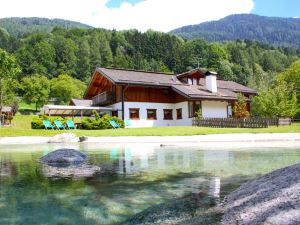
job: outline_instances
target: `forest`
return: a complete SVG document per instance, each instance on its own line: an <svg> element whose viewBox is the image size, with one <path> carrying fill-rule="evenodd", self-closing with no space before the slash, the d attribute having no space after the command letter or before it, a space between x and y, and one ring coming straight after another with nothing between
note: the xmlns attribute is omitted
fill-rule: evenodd
<svg viewBox="0 0 300 225"><path fill-rule="evenodd" d="M171 33L176 34L185 38L190 39L204 38L204 40L221 42L228 41L232 41L238 39L246 39L260 41L258 42L280 46L292 46L296 47L300 45L300 18L287 18L273 17L261 16L253 14L237 14L235 15L231 15L219 20L206 22L194 25L185 26L171 31Z"/></svg>
<svg viewBox="0 0 300 225"><path fill-rule="evenodd" d="M96 67L110 67L125 68L141 70L180 73L198 67L216 71L218 75L218 79L231 80L265 92L269 95L268 88L273 88L278 82L290 91L287 98L291 104L297 104L292 101L296 92L297 87L290 88L289 85L298 85L292 81L288 82L289 76L283 73L294 67L298 68L297 60L299 60L300 50L292 47L276 47L249 40L240 40L223 43L212 43L201 39L187 40L172 34L163 33L150 30L144 33L134 30L120 31L91 28L69 28L56 27L50 32L35 32L18 37L10 34L4 29L0 29L0 45L2 57L6 56L11 59L10 64L15 65L16 70L9 83L15 85L6 85L6 89L12 86L6 97L2 96L2 101L7 104L13 100L10 96L23 96L25 101L37 103L37 108L44 104L48 97L58 97L61 103L67 103L71 97L81 97L86 85L89 81ZM0 70L0 87L8 78L8 73ZM261 115L269 113L259 109L254 112ZM5 63L4 59L0 59L0 64ZM256 103L258 108L264 103ZM68 88L71 83L72 88Z"/></svg>

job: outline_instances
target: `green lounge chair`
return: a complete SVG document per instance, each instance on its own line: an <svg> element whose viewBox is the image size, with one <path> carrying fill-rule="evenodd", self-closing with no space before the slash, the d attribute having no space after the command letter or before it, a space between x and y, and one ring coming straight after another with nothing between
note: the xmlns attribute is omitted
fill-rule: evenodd
<svg viewBox="0 0 300 225"><path fill-rule="evenodd" d="M65 128L59 120L55 120L54 123L58 130L59 129L60 130L65 129Z"/></svg>
<svg viewBox="0 0 300 225"><path fill-rule="evenodd" d="M121 125L116 123L114 120L110 120L109 123L110 121L111 126L115 129L121 128Z"/></svg>
<svg viewBox="0 0 300 225"><path fill-rule="evenodd" d="M52 129L53 131L54 127L49 120L43 120L43 123L46 130L51 129Z"/></svg>
<svg viewBox="0 0 300 225"><path fill-rule="evenodd" d="M67 120L66 124L68 129L76 129L76 126L73 121L69 119L70 120Z"/></svg>

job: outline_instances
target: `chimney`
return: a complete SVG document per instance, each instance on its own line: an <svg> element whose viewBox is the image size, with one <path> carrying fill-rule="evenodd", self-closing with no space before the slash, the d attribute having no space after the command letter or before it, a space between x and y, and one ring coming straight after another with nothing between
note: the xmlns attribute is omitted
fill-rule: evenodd
<svg viewBox="0 0 300 225"><path fill-rule="evenodd" d="M216 72L207 71L205 74L206 78L205 81L206 79L206 86L207 90L208 90L213 93L216 93L217 91L217 82L216 78L217 74Z"/></svg>

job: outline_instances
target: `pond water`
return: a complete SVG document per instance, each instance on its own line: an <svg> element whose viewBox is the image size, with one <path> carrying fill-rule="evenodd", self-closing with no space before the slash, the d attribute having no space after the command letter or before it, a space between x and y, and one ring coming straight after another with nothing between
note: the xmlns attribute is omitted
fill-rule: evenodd
<svg viewBox="0 0 300 225"><path fill-rule="evenodd" d="M300 148L273 148L209 149L176 147L172 146L159 147L147 146L132 146L121 148L114 147L102 148L96 145L79 144L72 147L88 154L88 165L101 166L101 171L89 177L65 177L51 176L39 162L39 158L51 151L65 146L61 145L9 146L0 146L0 224L32 224L121 224L125 221L129 221L135 215L151 207L160 206L192 194L200 194L204 197L213 200L205 207L209 208L222 202L223 198L242 183L261 174L296 163L300 162Z"/></svg>

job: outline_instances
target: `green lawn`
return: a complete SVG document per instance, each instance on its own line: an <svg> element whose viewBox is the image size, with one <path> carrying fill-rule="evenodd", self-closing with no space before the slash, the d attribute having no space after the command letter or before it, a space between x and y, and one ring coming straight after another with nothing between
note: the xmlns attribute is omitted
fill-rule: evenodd
<svg viewBox="0 0 300 225"><path fill-rule="evenodd" d="M52 136L56 134L67 132L72 132L80 136L146 136L178 136L197 135L214 134L237 133L295 133L300 132L300 124L296 123L290 126L279 126L281 127L272 126L268 128L257 129L241 128L213 128L191 127L166 127L144 128L138 128L110 130L89 130L61 131L39 130L32 130L30 126L30 122L34 116L30 115L18 115L13 119L11 127L4 127L0 128L0 136L4 137L7 136Z"/></svg>

